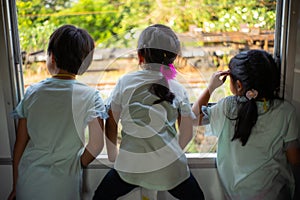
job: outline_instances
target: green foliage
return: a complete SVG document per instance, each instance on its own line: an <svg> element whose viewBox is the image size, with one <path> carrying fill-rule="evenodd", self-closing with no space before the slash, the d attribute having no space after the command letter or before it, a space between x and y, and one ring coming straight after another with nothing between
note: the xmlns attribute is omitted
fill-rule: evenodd
<svg viewBox="0 0 300 200"><path fill-rule="evenodd" d="M141 19L142 19L145 12L148 12L148 6L143 6L142 3L132 0L121 2L123 1L113 1L109 3L105 0L81 0L70 8L61 12L61 14L65 16L64 18L57 18L56 21L57 24L61 24L68 23L77 25L89 31L95 40L97 44L101 47L105 47L112 46L116 47L121 46L129 46L129 42L136 36L136 27L139 27L142 23ZM75 15L71 15L72 12Z"/></svg>
<svg viewBox="0 0 300 200"><path fill-rule="evenodd" d="M131 0L30 0L17 0L20 40L22 49L30 52L46 48L49 37L53 30L63 24L70 23L85 29L93 36L98 47L129 47L136 44L136 39L140 30L151 24L158 23L162 23L172 27L177 32L187 32L192 24L206 32L239 31L241 24L245 24L250 28L257 27L268 30L274 29L275 23L275 16L276 0L178 0L174 1L168 0L158 0L154 1L146 0L141 1Z"/></svg>
<svg viewBox="0 0 300 200"><path fill-rule="evenodd" d="M70 6L69 1L63 0L17 0L16 2L18 14L19 32L20 37L21 49L28 52L32 52L40 50L45 48L47 44L49 36L53 31L57 25L50 21L52 14L58 12L62 9Z"/></svg>

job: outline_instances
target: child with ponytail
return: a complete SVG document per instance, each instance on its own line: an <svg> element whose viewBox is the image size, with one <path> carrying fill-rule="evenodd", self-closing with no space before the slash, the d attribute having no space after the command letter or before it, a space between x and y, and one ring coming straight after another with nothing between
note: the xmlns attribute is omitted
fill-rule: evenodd
<svg viewBox="0 0 300 200"><path fill-rule="evenodd" d="M148 27L141 33L138 43L138 57L142 70L131 73L124 76L119 80L115 88L107 101L109 117L106 122L105 129L107 140L107 146L108 156L111 161L115 161L114 166L103 179L95 192L93 199L98 199L113 200L128 193L136 187L141 187L152 190L164 191L167 190L175 197L179 199L200 200L205 198L196 180L191 173L187 164L187 159L183 150L193 136L193 122L194 116L187 95L186 90L174 79L176 72L173 63L180 51L180 43L174 32L167 26L157 24ZM122 126L121 134L122 138L119 151L116 146L118 125L119 119ZM179 133L178 135L175 125L177 121L178 125Z"/></svg>
<svg viewBox="0 0 300 200"><path fill-rule="evenodd" d="M263 50L250 50L238 54L231 59L228 71L219 71L213 74L206 90L202 93L197 101L193 106L193 111L198 117L200 122L209 121L213 134L218 135L217 167L221 181L225 189L227 199L246 200L258 199L271 200L299 199L299 171L300 163L299 128L296 119L296 115L295 108L289 103L279 97L280 81L280 73L271 55ZM228 75L230 78L230 88L233 95L220 100L218 103L211 107L207 106L210 96L215 89L223 84Z"/></svg>

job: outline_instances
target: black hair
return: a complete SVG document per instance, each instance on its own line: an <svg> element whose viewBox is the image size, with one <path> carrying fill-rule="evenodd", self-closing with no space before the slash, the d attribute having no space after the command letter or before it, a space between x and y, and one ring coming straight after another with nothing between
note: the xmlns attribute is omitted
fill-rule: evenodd
<svg viewBox="0 0 300 200"><path fill-rule="evenodd" d="M94 45L94 42L92 38L86 30L78 28L72 25L63 25L53 32L50 37L47 51L48 55L53 54L56 64L59 69L62 69L74 74L81 74L85 72L91 63L92 61Z"/></svg>
<svg viewBox="0 0 300 200"><path fill-rule="evenodd" d="M145 63L157 63L168 66L168 65L173 63L177 56L177 54L167 51L161 49L147 48L143 48L145 49L140 49L139 48L138 53L144 57L145 61ZM158 97L159 97L159 100L154 101L153 105L154 104L158 104L164 101L166 101L172 104L175 97L175 96L170 90L168 84L168 82L165 77L164 77L157 82L158 83L154 83L150 86L149 91Z"/></svg>
<svg viewBox="0 0 300 200"><path fill-rule="evenodd" d="M265 101L267 100L271 102L271 106L274 99L279 99L280 79L280 73L278 68L273 58L270 54L265 51L261 50L251 50L239 53L231 59L229 65L231 81L235 84L238 79L240 81L243 87L242 95L245 96L247 91L254 89L254 90L258 91L258 96L249 100L245 101L237 102L238 108L236 120L234 136L232 137L232 141L236 139L240 140L243 146L247 143L249 136L250 138L251 131L253 127L256 123L258 116L258 112L257 108L256 101Z"/></svg>

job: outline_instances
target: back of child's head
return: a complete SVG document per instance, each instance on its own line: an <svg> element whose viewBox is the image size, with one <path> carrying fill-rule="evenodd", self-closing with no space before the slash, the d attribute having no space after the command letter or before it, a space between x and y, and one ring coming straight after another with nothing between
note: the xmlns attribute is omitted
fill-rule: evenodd
<svg viewBox="0 0 300 200"><path fill-rule="evenodd" d="M274 60L270 54L265 51L261 50L249 50L238 54L231 59L229 65L231 81L234 86L238 80L239 80L242 85L241 98L236 98L240 101L237 102L238 108L237 118L236 116L235 132L232 140L239 139L244 146L250 137L251 131L253 127L256 123L258 116L258 110L256 102L259 101L264 102L264 108L266 113L270 108L274 99L279 97L278 95L280 87L280 73L278 68L276 65ZM269 101L269 104L266 102Z"/></svg>
<svg viewBox="0 0 300 200"><path fill-rule="evenodd" d="M180 43L177 36L171 28L167 26L160 24L156 24L150 26L143 30L139 38L138 43L138 54L142 56L145 60L145 64L153 70L163 70L172 72L172 64L180 52ZM171 103L175 97L174 94L169 91L168 86L168 80L174 77L171 73L170 77L165 77L156 83L151 86L150 91L161 99L153 103L159 103L162 101L167 101ZM165 73L168 74L168 72Z"/></svg>
<svg viewBox="0 0 300 200"><path fill-rule="evenodd" d="M94 41L90 35L86 30L76 27L72 25L63 25L53 32L50 38L47 51L48 55L52 54L55 60L57 68L62 69L74 74L83 74L87 69L92 62L94 46Z"/></svg>
<svg viewBox="0 0 300 200"><path fill-rule="evenodd" d="M243 89L243 96L248 91L252 89L258 91L258 95L255 99L260 99L265 98L271 100L278 97L278 93L280 88L280 75L279 70L273 58L270 54L263 50L248 50L250 51L245 51L238 54L231 59L229 64L230 74L231 77L234 82L238 80L242 83Z"/></svg>
<svg viewBox="0 0 300 200"><path fill-rule="evenodd" d="M172 29L164 25L160 24L156 24L148 27L142 32L139 38L138 43L138 52L144 56L146 63L155 63L169 65L167 64L173 63L180 51L180 43L176 35Z"/></svg>

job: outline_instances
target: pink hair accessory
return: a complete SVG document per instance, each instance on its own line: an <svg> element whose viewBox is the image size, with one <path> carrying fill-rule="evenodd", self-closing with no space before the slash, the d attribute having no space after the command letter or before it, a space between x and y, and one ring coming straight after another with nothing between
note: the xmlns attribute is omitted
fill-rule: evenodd
<svg viewBox="0 0 300 200"><path fill-rule="evenodd" d="M249 90L246 92L246 96L250 101L253 97L254 100L258 95L258 91L253 89Z"/></svg>
<svg viewBox="0 0 300 200"><path fill-rule="evenodd" d="M169 65L169 69L166 69L163 65L160 67L160 71L166 79L167 80L174 79L177 73L175 68L173 64L169 64L168 67Z"/></svg>

